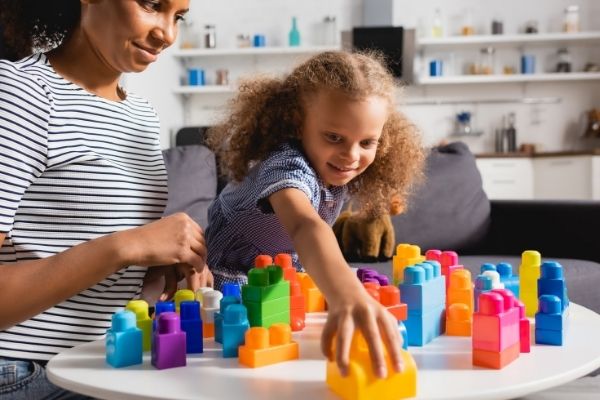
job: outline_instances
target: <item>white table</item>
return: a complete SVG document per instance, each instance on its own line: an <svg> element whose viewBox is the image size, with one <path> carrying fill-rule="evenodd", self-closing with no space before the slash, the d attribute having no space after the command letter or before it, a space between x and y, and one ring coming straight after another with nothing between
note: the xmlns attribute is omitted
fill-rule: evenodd
<svg viewBox="0 0 600 400"><path fill-rule="evenodd" d="M304 332L294 333L294 337L300 344L301 359L256 369L247 368L239 364L237 359L223 359L219 348L212 339L205 341L205 354L188 356L188 366L160 371L152 368L148 353L142 365L116 369L105 363L104 341L97 341L77 346L56 356L48 363L47 371L50 381L61 387L95 397L111 399L263 399L271 398L292 399L333 399L337 398L327 387L325 381L326 363L319 349L320 332L326 314L310 314ZM564 347L532 345L532 353L524 354L502 370L482 369L471 365L471 338L442 336L424 347L409 347L418 365L418 397L425 399L495 399L514 398L562 384L586 374L600 367L600 315L571 302L570 327Z"/></svg>

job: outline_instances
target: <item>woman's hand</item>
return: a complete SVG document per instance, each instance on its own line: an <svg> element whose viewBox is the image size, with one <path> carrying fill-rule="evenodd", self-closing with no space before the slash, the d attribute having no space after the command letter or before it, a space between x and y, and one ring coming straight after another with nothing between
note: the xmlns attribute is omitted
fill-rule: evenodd
<svg viewBox="0 0 600 400"><path fill-rule="evenodd" d="M331 361L335 360L342 375L346 376L348 372L350 347L355 329L360 329L367 343L374 373L381 378L387 377L387 373L383 345L386 346L396 373L400 371L402 366L400 353L402 342L396 319L364 290L360 293L352 293L341 298L328 303L328 317L322 334L321 343L322 353ZM333 341L335 337L335 354L333 354Z"/></svg>
<svg viewBox="0 0 600 400"><path fill-rule="evenodd" d="M173 297L178 288L178 283L185 278L187 289L191 290L195 292L202 287L213 287L214 283L212 274L206 265L201 272L197 272L188 266L181 264L176 265L151 268L148 270L144 279L141 298L145 300L150 304L154 304L157 301L167 301Z"/></svg>
<svg viewBox="0 0 600 400"><path fill-rule="evenodd" d="M148 267L180 264L185 266L189 269L201 273L206 265L206 246L202 228L191 218L186 213L177 213L140 227L115 233L120 236L121 241L120 251L126 265L148 266Z"/></svg>

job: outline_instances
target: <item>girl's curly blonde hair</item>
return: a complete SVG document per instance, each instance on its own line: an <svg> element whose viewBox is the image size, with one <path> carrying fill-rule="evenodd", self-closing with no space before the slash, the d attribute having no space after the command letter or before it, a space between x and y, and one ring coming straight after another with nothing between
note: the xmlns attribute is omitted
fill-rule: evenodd
<svg viewBox="0 0 600 400"><path fill-rule="evenodd" d="M246 176L252 165L263 160L283 143L289 143L301 149L300 140L305 114L305 103L306 99L324 90L342 94L350 100L361 100L371 96L379 96L386 99L389 105L388 119L384 125L374 162L360 175L348 184L353 200L359 204L361 209L371 215L380 215L388 210L392 196L396 195L404 204L413 186L422 179L425 155L417 129L403 114L397 111L396 98L397 85L385 65L381 56L374 53L352 53L336 51L317 54L298 66L285 78L258 77L242 82L238 95L229 102L228 115L224 121L209 130L207 143L219 156L222 170L231 180L240 181Z"/></svg>

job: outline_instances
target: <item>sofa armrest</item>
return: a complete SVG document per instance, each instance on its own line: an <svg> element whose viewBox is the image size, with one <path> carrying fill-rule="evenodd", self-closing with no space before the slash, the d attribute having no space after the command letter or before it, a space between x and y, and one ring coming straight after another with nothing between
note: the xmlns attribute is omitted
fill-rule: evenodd
<svg viewBox="0 0 600 400"><path fill-rule="evenodd" d="M597 249L600 230L600 202L584 201L497 201L491 201L491 225L485 240L478 246L470 250L471 254L519 255L526 249L538 250L545 257L568 258L582 259L600 262L600 253Z"/></svg>

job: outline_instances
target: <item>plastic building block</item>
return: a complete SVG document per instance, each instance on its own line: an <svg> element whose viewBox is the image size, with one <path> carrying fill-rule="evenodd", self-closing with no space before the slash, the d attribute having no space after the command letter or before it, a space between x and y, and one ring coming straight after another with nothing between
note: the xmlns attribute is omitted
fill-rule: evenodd
<svg viewBox="0 0 600 400"><path fill-rule="evenodd" d="M142 331L143 339L143 351L150 351L151 349L152 332L153 328L153 323L152 319L150 319L148 311L149 307L147 302L143 300L132 300L127 303L125 309L133 312L136 316L136 323L138 328Z"/></svg>
<svg viewBox="0 0 600 400"><path fill-rule="evenodd" d="M398 327L402 340L402 347L404 350L408 350L408 335L406 327L402 321L403 320L399 320L398 323Z"/></svg>
<svg viewBox="0 0 600 400"><path fill-rule="evenodd" d="M273 264L273 260L271 256L267 255L258 255L255 259L255 268L265 268Z"/></svg>
<svg viewBox="0 0 600 400"><path fill-rule="evenodd" d="M291 255L286 253L280 253L275 256L274 264L282 268L283 272L283 276L285 280L292 282L296 279L296 269L294 268Z"/></svg>
<svg viewBox="0 0 600 400"><path fill-rule="evenodd" d="M283 279L283 269L275 264L261 269L254 268L249 271L248 278L248 284L242 287L242 301L247 309L248 317L251 326L260 326L269 327L270 324L280 322L290 324L290 282Z"/></svg>
<svg viewBox="0 0 600 400"><path fill-rule="evenodd" d="M214 334L215 342L222 343L222 330L223 316L224 312L229 305L236 304L241 304L241 300L233 296L224 296L220 301L220 307L219 312L214 313Z"/></svg>
<svg viewBox="0 0 600 400"><path fill-rule="evenodd" d="M154 334L151 363L158 369L164 369L178 367L186 365L186 333L180 329L180 318L178 314L174 312L164 312L159 315L158 320L157 329Z"/></svg>
<svg viewBox="0 0 600 400"><path fill-rule="evenodd" d="M421 255L421 250L419 246L404 243L400 243L396 248L396 253L393 257L392 263L393 263L393 277L394 286L402 282L404 275L404 268L417 264L425 260L425 257Z"/></svg>
<svg viewBox="0 0 600 400"><path fill-rule="evenodd" d="M539 299L539 310L535 316L535 341L539 344L546 344L559 346L563 346L567 323L566 314L562 307L561 301L559 297L554 295L542 295Z"/></svg>
<svg viewBox="0 0 600 400"><path fill-rule="evenodd" d="M446 281L446 291L450 283L450 277L453 271L458 269L462 269L465 267L458 263L458 256L456 252L452 251L443 251L440 256L441 272L444 277Z"/></svg>
<svg viewBox="0 0 600 400"><path fill-rule="evenodd" d="M373 269L367 268L359 268L357 271L357 276L360 281L364 283L367 282L376 282L381 286L385 286L389 285L389 280L385 274L381 274L377 271Z"/></svg>
<svg viewBox="0 0 600 400"><path fill-rule="evenodd" d="M158 302L155 304L155 308L153 318L153 326L152 330L154 333L157 329L158 317L161 313L166 312L175 312L175 303L171 301L166 301L164 302Z"/></svg>
<svg viewBox="0 0 600 400"><path fill-rule="evenodd" d="M429 261L430 260L436 261L440 263L441 265L441 258L442 252L441 250L433 249L429 249L431 250L427 250L425 254L425 259Z"/></svg>
<svg viewBox="0 0 600 400"><path fill-rule="evenodd" d="M203 299L204 293L210 292L214 290L213 288L207 287L202 287L195 292L195 300L200 302L201 304L203 303Z"/></svg>
<svg viewBox="0 0 600 400"><path fill-rule="evenodd" d="M289 315L290 307L290 296L282 297L277 299L260 302L252 302L248 301L244 303L248 312L250 322L252 326L263 326L262 321L271 316L288 312ZM282 320L281 322L289 324L289 317L287 322Z"/></svg>
<svg viewBox="0 0 600 400"><path fill-rule="evenodd" d="M136 325L136 315L132 312L128 310L123 310L115 313L112 317L111 328L107 330L105 342L106 350L106 362L112 366L117 368L140 364L142 363L142 346L143 338L142 332Z"/></svg>
<svg viewBox="0 0 600 400"><path fill-rule="evenodd" d="M478 311L478 303L480 294L492 290L492 278L488 275L478 275L475 281L474 294L474 311Z"/></svg>
<svg viewBox="0 0 600 400"><path fill-rule="evenodd" d="M497 271L487 270L488 271L484 271L481 275L490 277L492 282L492 289L503 289L505 288L503 283L501 282L499 273Z"/></svg>
<svg viewBox="0 0 600 400"><path fill-rule="evenodd" d="M472 314L474 309L473 288L470 271L465 269L458 269L451 272L450 284L447 289L447 306L457 303L461 303L467 305L469 313Z"/></svg>
<svg viewBox="0 0 600 400"><path fill-rule="evenodd" d="M222 341L223 347L223 358L238 357L238 350L239 346L244 344L244 339L245 333L249 328L249 324L247 316L247 311L245 306L241 304L234 304L227 306L223 313Z"/></svg>
<svg viewBox="0 0 600 400"><path fill-rule="evenodd" d="M453 336L471 336L472 330L472 313L467 305L462 303L454 303L447 308L446 315L446 335Z"/></svg>
<svg viewBox="0 0 600 400"><path fill-rule="evenodd" d="M505 289L496 289L483 293L479 296L479 309L473 316L473 327L472 340L473 352L472 357L474 365L490 368L502 368L518 357L520 353L520 322L519 309L513 293Z"/></svg>
<svg viewBox="0 0 600 400"><path fill-rule="evenodd" d="M299 358L299 347L297 343L292 341L291 330L290 326L285 324L277 323L272 325L269 329L262 327L253 327L246 331L245 338L245 344L239 347L239 360L241 364L254 368L269 365Z"/></svg>
<svg viewBox="0 0 600 400"><path fill-rule="evenodd" d="M537 311L538 305L537 281L540 277L541 271L541 256L539 252L532 250L527 250L522 253L521 265L519 269L520 287L520 300L524 303L526 315L528 317L533 317Z"/></svg>
<svg viewBox="0 0 600 400"><path fill-rule="evenodd" d="M186 353L190 354L193 353L203 353L203 324L200 315L200 303L196 301L183 301L180 305L180 318L181 328L186 334Z"/></svg>
<svg viewBox="0 0 600 400"><path fill-rule="evenodd" d="M480 274L483 274L483 272L488 271L497 271L496 267L494 264L490 263L485 263L481 265L480 270Z"/></svg>
<svg viewBox="0 0 600 400"><path fill-rule="evenodd" d="M529 353L531 350L531 324L528 318L526 317L524 304L521 301L517 301L517 306L519 309L519 313L520 321L519 319L520 347L520 353Z"/></svg>
<svg viewBox="0 0 600 400"><path fill-rule="evenodd" d="M222 293L224 297L229 296L235 297L241 301L241 288L239 284L235 283L224 283L221 288L221 293Z"/></svg>
<svg viewBox="0 0 600 400"><path fill-rule="evenodd" d="M214 337L215 333L215 326L214 328L215 321L215 315L220 309L220 302L223 297L222 292L215 290L204 292L203 297L203 302L201 305L201 312L203 324L203 334L204 338L209 338Z"/></svg>
<svg viewBox="0 0 600 400"><path fill-rule="evenodd" d="M297 278L294 281L290 282L290 324L293 331L299 331L305 328L305 301L302 292L300 283Z"/></svg>
<svg viewBox="0 0 600 400"><path fill-rule="evenodd" d="M316 312L321 312L325 311L325 299L324 297L312 279L308 274L304 273L297 273L298 278L301 286L304 297L305 303L305 310L307 313Z"/></svg>
<svg viewBox="0 0 600 400"><path fill-rule="evenodd" d="M352 400L365 400L369 399L386 400L392 400L416 396L417 373L416 364L408 351L402 349L400 354L403 364L403 372L395 372L391 364L389 354L385 351L385 359L388 373L387 377L380 379L374 375L371 361L365 339L357 331L353 338L350 350L350 362L347 376L343 377L340 373L336 363L332 361L327 361L327 371L326 382L330 389L343 399Z"/></svg>
<svg viewBox="0 0 600 400"><path fill-rule="evenodd" d="M405 323L408 333L408 344L414 346L423 346L444 332L445 318L445 278L441 276L439 268L435 265L431 270L431 279L427 280L428 273L426 272L432 264L428 264L424 267L420 265L406 267L404 271L404 281L400 286L401 301L407 305L408 309L408 317Z"/></svg>
<svg viewBox="0 0 600 400"><path fill-rule="evenodd" d="M504 288L510 290L515 296L515 297L519 298L519 276L513 275L512 270L512 265L509 263L501 262L496 265L496 271L499 273L501 282L504 284Z"/></svg>
<svg viewBox="0 0 600 400"><path fill-rule="evenodd" d="M180 303L183 301L194 301L195 299L195 294L193 291L186 289L179 289L181 290L177 290L174 296L174 300L176 308L176 312L180 312Z"/></svg>
<svg viewBox="0 0 600 400"><path fill-rule="evenodd" d="M400 291L397 287L390 285L386 286L381 286L379 289L379 301L398 321L402 321L408 319L408 308L406 304L401 302L400 295Z"/></svg>
<svg viewBox="0 0 600 400"><path fill-rule="evenodd" d="M569 304L567 289L563 273L563 267L558 262L548 261L541 264L541 275L537 282L538 286L538 298L544 295L556 295L561 301L563 311Z"/></svg>

